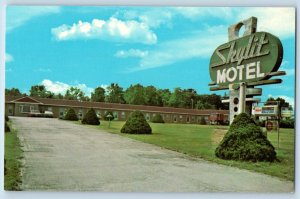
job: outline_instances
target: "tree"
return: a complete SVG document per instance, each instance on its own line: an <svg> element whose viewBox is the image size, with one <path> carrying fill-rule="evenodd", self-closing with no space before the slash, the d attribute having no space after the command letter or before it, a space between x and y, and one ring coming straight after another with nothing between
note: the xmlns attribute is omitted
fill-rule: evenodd
<svg viewBox="0 0 300 199"><path fill-rule="evenodd" d="M144 105L145 105L145 98L144 87L140 84L136 84L134 85L129 85L131 86L127 89L126 90L124 94L124 98L127 104Z"/></svg>
<svg viewBox="0 0 300 199"><path fill-rule="evenodd" d="M163 104L161 96L158 94L157 89L153 86L148 86L144 88L145 101L145 105L156 106L162 106Z"/></svg>
<svg viewBox="0 0 300 199"><path fill-rule="evenodd" d="M78 121L78 118L74 110L75 109L69 109L64 117L65 120L76 121Z"/></svg>
<svg viewBox="0 0 300 199"><path fill-rule="evenodd" d="M98 125L100 124L99 118L98 118L94 109L92 108L87 111L89 112L87 112L82 120L82 124Z"/></svg>
<svg viewBox="0 0 300 199"><path fill-rule="evenodd" d="M168 104L171 94L171 93L169 89L159 89L157 92L162 102L162 106L166 107L170 105Z"/></svg>
<svg viewBox="0 0 300 199"><path fill-rule="evenodd" d="M124 93L123 88L121 87L116 83L111 83L110 87L109 85L107 89L108 91L108 95L106 97L106 102L113 103L120 103L124 104L125 103L124 96L123 97Z"/></svg>
<svg viewBox="0 0 300 199"><path fill-rule="evenodd" d="M5 95L14 96L24 96L27 94L22 94L18 88L13 88L9 89L5 89Z"/></svg>
<svg viewBox="0 0 300 199"><path fill-rule="evenodd" d="M156 114L153 118L152 116L151 122L154 123L165 123L162 116L160 114Z"/></svg>
<svg viewBox="0 0 300 199"><path fill-rule="evenodd" d="M260 127L256 125L253 119L245 113L241 113L235 118L230 127L228 131L219 145L215 151L216 156L223 159L230 160L234 160L251 161L255 162L260 161L267 161L272 162L276 159L276 155L275 148L263 133Z"/></svg>
<svg viewBox="0 0 300 199"><path fill-rule="evenodd" d="M30 96L33 97L48 98L52 98L54 97L54 93L51 92L46 90L45 86L43 85L33 85L35 86L31 86L30 92Z"/></svg>
<svg viewBox="0 0 300 199"><path fill-rule="evenodd" d="M91 93L91 101L96 102L104 102L105 100L105 89L101 87L98 87L93 90L95 91Z"/></svg>
<svg viewBox="0 0 300 199"><path fill-rule="evenodd" d="M75 87L70 87L66 92L64 96L64 99L70 100L74 100L87 101L89 100L87 96L84 95L83 90L82 92L79 88Z"/></svg>
<svg viewBox="0 0 300 199"><path fill-rule="evenodd" d="M123 126L121 130L121 133L136 134L151 134L152 132L152 130L150 126L146 120L142 112L138 111L133 111L135 112L132 112L126 122Z"/></svg>
<svg viewBox="0 0 300 199"><path fill-rule="evenodd" d="M186 96L184 92L181 88L177 87L178 88L175 88L173 93L171 95L168 102L169 106L179 108L184 108L186 104Z"/></svg>

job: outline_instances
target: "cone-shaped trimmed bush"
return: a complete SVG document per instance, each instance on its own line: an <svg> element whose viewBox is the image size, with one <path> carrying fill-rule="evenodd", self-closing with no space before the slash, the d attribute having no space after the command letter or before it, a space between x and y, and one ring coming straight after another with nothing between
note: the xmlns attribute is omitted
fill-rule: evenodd
<svg viewBox="0 0 300 199"><path fill-rule="evenodd" d="M276 153L274 147L263 133L259 126L257 126L253 119L252 119L245 113L241 113L235 118L228 131L221 142L219 146L217 147L215 152L216 156L222 159L233 160L254 161L252 162L261 161L266 161L273 162L276 158Z"/></svg>
<svg viewBox="0 0 300 199"><path fill-rule="evenodd" d="M146 120L142 112L138 111L134 111L133 114L132 112L124 125L121 130L121 133L136 134L151 134L152 132L152 130L150 126Z"/></svg>
<svg viewBox="0 0 300 199"><path fill-rule="evenodd" d="M96 114L94 109L90 108L92 109L87 110L89 111L87 112L82 120L82 124L98 125L100 124L100 122Z"/></svg>
<svg viewBox="0 0 300 199"><path fill-rule="evenodd" d="M161 115L160 114L156 114L151 120L152 123L165 123Z"/></svg>
<svg viewBox="0 0 300 199"><path fill-rule="evenodd" d="M66 114L64 118L66 120L74 121L78 121L78 118L74 110L75 109L69 109Z"/></svg>

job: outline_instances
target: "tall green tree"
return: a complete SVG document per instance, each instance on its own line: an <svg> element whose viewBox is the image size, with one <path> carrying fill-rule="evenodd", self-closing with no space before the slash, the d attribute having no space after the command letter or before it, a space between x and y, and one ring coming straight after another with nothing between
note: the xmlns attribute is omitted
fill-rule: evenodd
<svg viewBox="0 0 300 199"><path fill-rule="evenodd" d="M17 88L12 88L10 89L5 89L5 95L14 96L25 96L26 94L21 93L19 89Z"/></svg>
<svg viewBox="0 0 300 199"><path fill-rule="evenodd" d="M108 93L108 94L105 99L106 102L113 103L125 103L124 96L124 92L122 87L121 87L116 83L111 83L111 85L107 87Z"/></svg>
<svg viewBox="0 0 300 199"><path fill-rule="evenodd" d="M168 104L171 94L171 93L169 89L159 89L157 92L160 97L160 98L162 102L162 106L166 107L169 106L169 102Z"/></svg>
<svg viewBox="0 0 300 199"><path fill-rule="evenodd" d="M84 101L88 101L89 99L88 97L84 95L83 91L76 87L70 87L66 92L64 96L64 99L71 100L77 100Z"/></svg>
<svg viewBox="0 0 300 199"><path fill-rule="evenodd" d="M162 106L163 104L162 98L161 97L157 91L157 89L153 86L148 86L144 88L145 98L145 103L146 105L155 106Z"/></svg>
<svg viewBox="0 0 300 199"><path fill-rule="evenodd" d="M105 100L105 89L101 87L98 87L93 90L95 91L91 93L91 101L96 102L104 102Z"/></svg>
<svg viewBox="0 0 300 199"><path fill-rule="evenodd" d="M43 85L33 85L35 86L31 86L30 92L30 96L33 97L48 98L54 98L54 93L51 92L46 90L45 86Z"/></svg>
<svg viewBox="0 0 300 199"><path fill-rule="evenodd" d="M171 107L184 108L185 108L186 104L186 96L184 92L181 88L177 87L178 88L175 88L173 93L171 95L169 99L168 103Z"/></svg>
<svg viewBox="0 0 300 199"><path fill-rule="evenodd" d="M125 90L124 94L124 98L127 104L144 105L145 105L145 92L144 87L140 84L136 84L134 85L130 85L130 87Z"/></svg>

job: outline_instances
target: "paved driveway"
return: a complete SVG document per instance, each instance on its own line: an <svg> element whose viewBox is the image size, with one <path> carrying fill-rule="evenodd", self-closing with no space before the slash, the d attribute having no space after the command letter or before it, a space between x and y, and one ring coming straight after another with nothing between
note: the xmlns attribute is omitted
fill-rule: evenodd
<svg viewBox="0 0 300 199"><path fill-rule="evenodd" d="M93 191L116 192L229 192L241 191L246 192L293 192L293 183L265 175L208 162L201 159L194 159L182 154L113 134L108 133L92 128L56 119L40 118L12 117L14 127L18 129L18 133L24 148L24 164L22 189L27 190L56 190Z"/></svg>

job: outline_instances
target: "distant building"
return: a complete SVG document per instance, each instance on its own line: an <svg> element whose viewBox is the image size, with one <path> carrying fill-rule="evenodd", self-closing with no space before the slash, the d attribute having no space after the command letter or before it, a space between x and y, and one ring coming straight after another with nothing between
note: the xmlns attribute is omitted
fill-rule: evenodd
<svg viewBox="0 0 300 199"><path fill-rule="evenodd" d="M113 113L115 120L126 121L129 115L129 114L135 110L138 110L144 113L146 120L150 121L152 117L156 114L161 114L165 122L170 123L185 123L200 124L203 117L208 124L209 122L209 115L219 113L224 115L224 120L228 120L228 110L211 110L213 109L205 110L189 109L166 107L150 106L136 105L122 104L99 102L77 101L73 100L53 99L46 98L24 97L18 97L6 96L5 103L5 114L9 116L28 116L29 113L33 112L37 112L44 113L45 111L49 111L53 112L53 117L58 118L62 118L69 108L73 108L80 119L84 117L85 113L92 107L100 118L108 111L110 111Z"/></svg>

